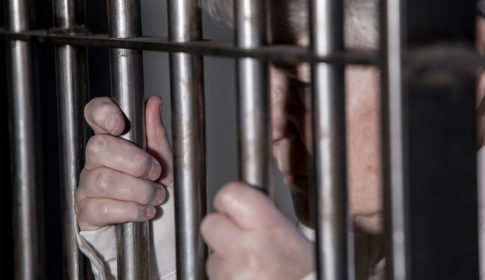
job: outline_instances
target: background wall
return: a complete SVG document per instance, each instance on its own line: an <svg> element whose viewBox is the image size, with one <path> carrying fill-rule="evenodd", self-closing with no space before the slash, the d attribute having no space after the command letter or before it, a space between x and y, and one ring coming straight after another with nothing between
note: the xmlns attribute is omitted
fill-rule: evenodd
<svg viewBox="0 0 485 280"><path fill-rule="evenodd" d="M213 57L204 57L206 109L207 160L207 175L208 197L210 202L217 191L223 184L237 179L237 142L236 111L235 64L233 59ZM165 101L165 106L163 112L163 117L166 127L170 132L170 87L168 54L148 51L144 54L145 96L160 95ZM166 1L142 1L143 27L143 33L147 36L157 36L168 37ZM233 30L214 20L204 12L203 17L203 39L233 41ZM295 219L289 196L283 183L280 174L275 167L275 182L277 190L277 200L282 209L291 219Z"/></svg>

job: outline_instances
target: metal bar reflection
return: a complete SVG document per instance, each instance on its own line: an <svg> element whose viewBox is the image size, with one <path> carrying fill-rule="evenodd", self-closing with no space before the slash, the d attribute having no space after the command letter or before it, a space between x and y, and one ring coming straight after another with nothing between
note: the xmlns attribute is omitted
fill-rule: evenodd
<svg viewBox="0 0 485 280"><path fill-rule="evenodd" d="M176 262L178 279L205 279L205 262L207 255L207 248L202 241L199 231L200 223L207 211L206 199L205 134L205 123L203 81L203 65L201 57L182 53L171 53L170 57L171 91L174 168L176 231ZM198 0L172 0L168 2L169 20L169 36L171 42L181 43L202 40L201 12Z"/></svg>
<svg viewBox="0 0 485 280"><path fill-rule="evenodd" d="M37 170L38 156L35 144L38 140L35 136L36 126L34 112L34 97L31 48L30 43L18 41L12 41L7 44L8 70L9 103L10 113L11 142L16 148L11 149L13 200L13 204L14 271L15 279L35 279L40 278L38 229L36 219L37 208L36 195L39 185ZM17 32L27 30L29 26L29 2L24 0L10 0L8 2L9 30Z"/></svg>
<svg viewBox="0 0 485 280"><path fill-rule="evenodd" d="M111 81L112 98L117 102L129 123L130 129L122 137L145 149L144 106L142 55L142 50L116 49L110 49ZM118 278L134 280L149 278L150 249L149 242L149 222L126 223L117 226ZM140 0L108 0L109 31L110 37L121 38L137 37L141 35Z"/></svg>
<svg viewBox="0 0 485 280"><path fill-rule="evenodd" d="M316 199L317 235L317 270L319 279L331 280L336 279L352 279L348 263L349 259L349 222L347 206L346 153L345 114L345 96L344 67L319 63L312 65L313 107L313 139L314 179ZM311 24L311 47L316 55L328 55L334 52L343 51L343 0L330 0L326 1L312 0L310 4Z"/></svg>
<svg viewBox="0 0 485 280"><path fill-rule="evenodd" d="M226 41L209 40L188 42L180 43L167 41L167 39L162 37L138 37L123 39L109 38L104 34L66 34L50 33L45 30L40 30L21 32L16 33L2 30L0 27L0 38L5 38L8 40L17 40L30 41L45 44L69 44L79 46L107 48L116 48L139 49L163 52L182 52L196 55L217 56L234 58L245 57L250 57L259 59L291 64L303 62L323 62L341 65L349 64L374 65L378 65L377 53L374 51L357 51L336 52L326 56L314 56L307 48L291 45L270 45L249 49L243 49L235 47L232 42ZM458 48L455 50L450 50L446 52L446 57L450 59L450 52L458 56L453 56L457 66L481 63L484 64L485 59L476 54L475 50L463 48ZM443 61L443 59L436 58L437 61ZM466 59L466 63L462 62Z"/></svg>
<svg viewBox="0 0 485 280"><path fill-rule="evenodd" d="M408 271L409 265L408 258L409 254L407 226L407 216L405 200L406 196L405 188L408 183L407 172L407 150L403 118L404 112L404 103L401 80L402 76L402 57L401 0L385 0L380 2L381 57L382 55L381 76L381 151L382 179L384 199L386 242L386 279L402 280L409 279Z"/></svg>
<svg viewBox="0 0 485 280"><path fill-rule="evenodd" d="M271 186L270 173L270 121L268 75L268 69L267 62L249 58L241 58L237 60L236 70L237 74L238 134L239 144L238 148L239 156L239 175L241 180L264 191L272 196L274 191ZM256 48L267 44L266 27L266 1L258 0L237 0L235 6L236 45L240 48L247 49Z"/></svg>
<svg viewBox="0 0 485 280"><path fill-rule="evenodd" d="M77 225L74 210L74 193L79 181L79 175L81 171L84 157L83 153L86 140L82 111L87 98L86 49L65 45L56 48L56 69L59 121L59 132L61 152L60 154L62 229L64 279L84 279L84 258L78 249L76 238ZM56 0L54 5L56 27L62 29L72 29L83 22L84 3L80 0L73 1L63 0Z"/></svg>

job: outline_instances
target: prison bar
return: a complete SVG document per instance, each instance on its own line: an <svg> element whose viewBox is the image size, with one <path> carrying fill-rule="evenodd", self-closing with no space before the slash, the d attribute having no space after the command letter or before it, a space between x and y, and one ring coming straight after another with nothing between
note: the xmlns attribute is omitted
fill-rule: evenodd
<svg viewBox="0 0 485 280"><path fill-rule="evenodd" d="M129 123L129 130L122 137L144 149L146 145L145 136L144 105L143 76L142 50L116 49L110 49L111 83L112 97L121 109ZM133 222L118 225L116 229L117 243L117 252L118 278L132 280L149 278L150 255L149 222ZM140 0L108 0L109 30L110 36L116 38L127 38L141 36Z"/></svg>
<svg viewBox="0 0 485 280"><path fill-rule="evenodd" d="M167 41L167 38L159 37L151 37L147 36L122 39L116 38L110 38L104 34L77 34L73 37L71 34L53 33L45 30L41 30L18 32L11 32L0 28L0 38L4 38L8 40L13 40L32 41L37 43L59 45L69 44L79 46L106 48L115 48L138 49L171 53L176 52L188 53L197 55L218 56L234 58L243 57L248 57L279 62L292 64L302 62L324 62L336 64L378 65L377 51L360 51L356 50L343 52L337 52L324 56L316 56L310 52L308 52L308 48L290 45L267 45L249 49L244 49L234 46L233 42L213 40L196 41L180 43ZM485 59L477 55L475 51L463 49L459 54L459 59L469 59L473 57L475 63L482 61L485 65Z"/></svg>
<svg viewBox="0 0 485 280"><path fill-rule="evenodd" d="M40 278L40 265L38 231L36 216L37 212L36 193L40 186L37 165L39 161L36 144L38 139L36 134L37 120L35 113L31 47L28 42L10 41L7 46L7 66L10 115L10 143L15 143L16 147L10 151L11 155L13 195L13 206L14 270L15 278L23 280ZM9 29L14 32L18 32L28 30L30 26L29 9L28 1L22 0L8 0Z"/></svg>
<svg viewBox="0 0 485 280"><path fill-rule="evenodd" d="M402 5L400 0L386 0L380 1L381 59L381 120L381 153L382 181L385 213L386 249L386 275L387 279L401 280L410 279L409 271L410 267L409 260L409 233L408 196L406 192L409 188L408 183L407 138L404 120L406 105L402 85L402 41L402 19L401 15Z"/></svg>
<svg viewBox="0 0 485 280"><path fill-rule="evenodd" d="M207 212L206 197L205 117L204 102L203 66L201 57L183 53L171 53L170 58L170 77L171 89L174 177L175 218L176 230L176 256L177 278L187 280L205 279L205 261L207 257L207 248L203 241L199 232L200 223ZM193 41L200 41L202 37L201 8L198 0L169 0L168 5L169 27L169 38L171 42L183 43Z"/></svg>
<svg viewBox="0 0 485 280"><path fill-rule="evenodd" d="M385 0L381 5L382 81L382 159L386 202L387 226L390 239L387 263L390 279L417 279L424 266L435 275L438 269L445 279L450 269L467 279L478 279L476 251L476 220L474 159L475 155L473 113L474 78L455 69L411 68L420 75L408 81L410 88L409 95L416 106L410 106L413 119L410 123L413 149L407 150L405 122L405 105L402 75L403 62L401 23L402 8L398 0ZM175 120L174 146L181 145L180 152L175 152L175 161L182 162L180 158L190 154L191 174L181 172L179 180L196 186L190 201L177 202L189 207L197 221L182 229L190 233L194 245L182 253L191 257L186 260L178 252L179 278L186 279L203 278L203 271L193 272L197 269L202 269L205 251L197 231L199 219L205 212L204 126L202 68L201 57L179 53L186 49L201 55L205 47L232 56L250 56L247 61L256 61L256 58L277 59L278 55L271 54L277 48L269 48L266 55L260 45L247 47L241 43L243 49L219 47L206 42L196 42L190 45L189 41L201 39L199 8L196 1L171 1L171 40L176 43L180 36L180 45L140 37L139 1L110 1L111 39L84 35L28 33L27 2L9 0L10 29L8 45L9 91L11 114L12 140L17 146L12 151L13 178L16 185L14 195L16 274L18 279L35 279L39 276L37 235L35 221L35 185L40 181L36 176L35 136L32 65L29 42L17 41L50 38L47 42L61 45L73 42L114 47L125 44L127 49L111 49L113 95L131 122L133 130L125 137L143 147L143 88L141 80L141 48L148 47L175 50L171 61L173 102L174 118L192 117L187 126L179 119ZM307 59L313 63L314 115L314 147L318 213L318 271L320 279L352 279L348 265L350 246L346 243L349 229L346 208L344 98L342 65L328 65L315 60L329 58L338 53L343 54L339 63L349 63L343 50L342 37L342 3L311 0L312 50L314 55L298 51L293 53L297 59ZM445 225L461 233L458 242L446 242L454 251L444 252L460 265L444 267L441 259L430 265L421 255L418 263L416 249L410 258L407 213L406 205L410 205L405 188L408 184L407 169L413 159L417 166L410 168L414 184L409 183L415 198L424 193L422 186L432 185L428 191L435 200L433 205L447 221ZM62 100L69 95L59 96L61 117L76 122L68 112L82 104L83 78L82 52L72 46L58 46L57 62L58 92L72 92L71 99ZM149 259L132 254L125 260L119 260L118 277L128 279L146 279L149 272L136 270L149 264ZM252 83L253 90L266 93L264 62L246 69L239 68L240 83L249 86L245 79L264 77ZM441 232L434 235L429 226L422 225L412 232L421 234L413 242L415 247L428 238L449 241L451 230L438 228ZM250 10L256 19L240 22L238 33L250 24L251 34L262 35L261 13ZM71 143L79 131L74 130L66 135L70 143L63 148L67 155L78 153L79 145ZM416 199L411 210L424 217L425 223L433 224L438 219L429 219L428 212L420 212L424 203ZM241 0L235 16L240 17L241 8L259 5L258 11L265 8L261 3ZM455 197L459 197L457 204L460 213L448 216L443 214ZM78 168L70 156L63 159L71 162L66 173L72 181L77 179L72 172ZM71 129L77 125L60 121L60 128ZM463 3L456 0L446 0L447 4L463 7ZM138 245L134 248L149 254L148 247L144 248ZM73 3L59 0L57 5L69 5ZM62 28L70 28L61 21L55 23ZM295 49L284 49L289 55ZM203 147L196 147L194 138ZM195 19L196 25L186 23ZM188 135L193 138L183 138L179 135ZM412 160L405 158L409 151ZM418 137L427 133L432 137ZM446 191L439 193L436 186ZM455 27L461 24L449 21ZM250 104L243 101L241 107ZM427 252L426 258L434 255ZM467 226L459 228L465 221ZM192 201L200 201L194 206Z"/></svg>
<svg viewBox="0 0 485 280"><path fill-rule="evenodd" d="M83 118L83 107L87 100L86 49L81 47L75 47L68 45L56 47L56 82L58 99L60 151L60 165L61 207L63 254L63 271L64 279L84 279L85 275L84 268L84 258L78 249L76 237L77 223L74 209L74 195L79 181L79 177L84 161L83 151L86 141L86 136ZM67 0L56 0L54 6L56 27L62 30L72 30L80 26L84 19L84 4L82 0L71 1Z"/></svg>
<svg viewBox="0 0 485 280"><path fill-rule="evenodd" d="M312 101L313 121L313 150L314 182L316 206L317 268L318 279L324 280L343 279L353 279L352 272L352 266L348 266L350 249L349 245L350 235L350 230L347 205L346 152L345 117L345 95L344 68L340 66L318 63L312 65ZM339 0L312 0L309 6L311 43L311 49L318 55L326 55L344 50L343 31L343 1Z"/></svg>
<svg viewBox="0 0 485 280"><path fill-rule="evenodd" d="M273 197L274 190L271 186L270 173L271 168L270 161L271 152L270 141L270 112L267 62L251 58L241 58L236 61L237 85L237 104L239 175L240 180L259 189ZM266 1L258 0L238 0L234 2L235 28L235 37L236 44L239 48L248 49L256 48L267 44L266 25Z"/></svg>

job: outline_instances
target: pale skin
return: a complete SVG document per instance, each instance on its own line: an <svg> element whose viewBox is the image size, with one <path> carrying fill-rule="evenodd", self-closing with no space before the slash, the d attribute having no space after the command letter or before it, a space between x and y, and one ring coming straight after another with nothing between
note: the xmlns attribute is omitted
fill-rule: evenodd
<svg viewBox="0 0 485 280"><path fill-rule="evenodd" d="M145 104L146 110L147 152L118 137L125 129L124 119L120 110L110 98L96 98L85 107L85 119L96 134L88 143L86 151L86 164L81 174L79 187L76 193L76 210L80 231L96 230L108 225L125 222L150 220L155 214L155 207L165 201L165 188L173 183L171 152L163 125L160 120L161 98L151 96ZM201 225L201 234L213 251L205 265L209 279L299 279L314 270L313 246L279 210L272 202L261 193L240 182L234 182L223 186L214 199L214 205L217 211L206 216ZM350 211L356 230L366 233L379 233L381 229L381 195L379 182L378 141L378 72L372 68L348 67L346 71L347 103L347 131L349 199ZM297 215L302 223L312 226L308 204L311 178L310 174L311 142L308 89L309 71L303 65L297 68L273 66L271 70L271 87L273 151L277 163L291 192ZM479 30L485 30L483 20L479 24Z"/></svg>

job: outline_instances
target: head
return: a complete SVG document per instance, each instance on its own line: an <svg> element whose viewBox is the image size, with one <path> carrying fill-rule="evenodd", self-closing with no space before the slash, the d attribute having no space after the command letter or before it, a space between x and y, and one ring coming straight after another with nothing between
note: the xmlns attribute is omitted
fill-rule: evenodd
<svg viewBox="0 0 485 280"><path fill-rule="evenodd" d="M346 113L348 161L349 204L351 213L356 229L365 232L377 232L381 231L382 209L379 160L378 155L379 115L378 100L379 88L378 71L371 67L348 66L346 70ZM310 206L311 184L311 158L310 71L308 65L303 64L294 66L270 65L271 85L272 125L273 151L278 167L284 176L285 183L289 186L297 215L302 222L311 226ZM290 44L304 46L309 44L307 0L271 0L270 5L270 44ZM377 15L377 0L345 0L345 15L344 33L346 49L374 50L378 44ZM201 0L206 10L216 19L232 27L233 17L232 0Z"/></svg>

